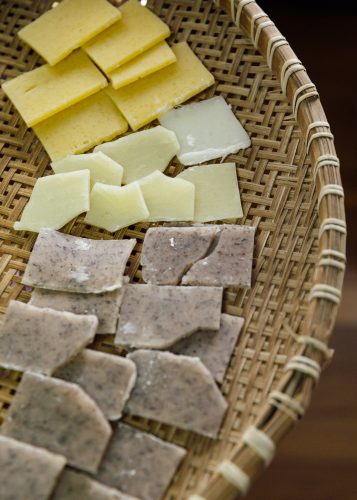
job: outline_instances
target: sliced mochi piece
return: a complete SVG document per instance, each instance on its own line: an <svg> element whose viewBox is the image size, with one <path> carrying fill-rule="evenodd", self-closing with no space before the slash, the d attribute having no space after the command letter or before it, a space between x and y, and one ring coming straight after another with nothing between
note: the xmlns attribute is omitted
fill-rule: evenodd
<svg viewBox="0 0 357 500"><path fill-rule="evenodd" d="M108 420L114 420L119 419L122 415L122 411L127 400L134 385L136 377L136 368L133 362L125 358L115 355L100 352L88 349L84 349L77 357L64 366L60 368L54 373L54 377L78 384L96 403Z"/></svg>
<svg viewBox="0 0 357 500"><path fill-rule="evenodd" d="M182 285L201 285L231 287L250 287L252 270L254 243L255 228L250 226L228 225L221 225L217 235L217 244L207 256L195 263L182 278Z"/></svg>
<svg viewBox="0 0 357 500"><path fill-rule="evenodd" d="M250 146L250 138L234 114L230 107L222 96L217 96L210 99L185 105L177 109L172 110L159 117L160 124L176 133L180 146L180 150L177 156L180 161L183 165L195 165L210 160L228 156Z"/></svg>
<svg viewBox="0 0 357 500"><path fill-rule="evenodd" d="M116 489L111 488L92 479L85 475L69 469L66 469L61 476L53 496L50 500L139 500L122 493Z"/></svg>
<svg viewBox="0 0 357 500"><path fill-rule="evenodd" d="M213 438L217 437L222 421L228 405L217 386L211 374L198 358L172 354L168 352L147 350L138 350L128 355L129 359L135 362L137 369L137 380L126 408L130 414L154 420Z"/></svg>
<svg viewBox="0 0 357 500"><path fill-rule="evenodd" d="M18 36L30 46L52 65L63 59L75 49L81 46L90 39L122 17L121 12L105 0L63 0L54 8L47 11L34 21L23 28L18 32Z"/></svg>
<svg viewBox="0 0 357 500"><path fill-rule="evenodd" d="M125 280L124 276L125 266L136 243L136 239L112 240L95 240L77 237L50 230L44 229L40 232L33 249L22 280L23 284L51 290L86 293L99 293L116 290L122 286Z"/></svg>
<svg viewBox="0 0 357 500"><path fill-rule="evenodd" d="M217 230L217 226L209 226L193 227L165 227L149 228L145 236L141 255L142 275L143 279L146 283L160 285L177 285L186 271L192 264L206 255L214 240Z"/></svg>
<svg viewBox="0 0 357 500"><path fill-rule="evenodd" d="M122 19L88 42L83 48L87 53L103 71L107 73L137 56L143 52L169 36L170 34L170 29L162 20L137 0L129 0L121 6Z"/></svg>
<svg viewBox="0 0 357 500"><path fill-rule="evenodd" d="M51 497L52 492L61 473L65 465L66 461L64 457L51 453L44 449L35 447L0 434L0 468L1 500L18 500L22 498L26 498L26 500L46 500Z"/></svg>
<svg viewBox="0 0 357 500"><path fill-rule="evenodd" d="M127 131L128 127L128 123L112 101L104 91L101 91L64 110L36 125L33 129L52 161L61 159L69 155L83 153L104 141L108 141Z"/></svg>
<svg viewBox="0 0 357 500"><path fill-rule="evenodd" d="M114 232L120 229L147 219L149 215L149 212L142 193L140 186L138 182L134 182L126 186L121 187L117 186L112 186L100 183L95 184L90 194L90 208L85 217L84 221L89 224Z"/></svg>
<svg viewBox="0 0 357 500"><path fill-rule="evenodd" d="M143 178L138 181L144 197L145 202L149 211L149 216L147 220L150 222L159 221L189 221L194 219L194 212L195 188L193 184L182 179L174 178L165 175L158 170Z"/></svg>
<svg viewBox="0 0 357 500"><path fill-rule="evenodd" d="M190 287L160 286L144 284L131 284L127 286L121 307L117 333L114 341L115 345L139 348L165 349L181 339L200 329L218 330L220 325L220 314L222 302L222 288L204 287Z"/></svg>
<svg viewBox="0 0 357 500"><path fill-rule="evenodd" d="M181 104L214 84L214 77L205 67L186 42L176 43L171 47L176 57L176 62L156 72L117 90L108 87L114 101L127 120L134 131L149 123L170 109Z"/></svg>
<svg viewBox="0 0 357 500"><path fill-rule="evenodd" d="M6 94L11 100L29 128L104 88L108 83L105 77L82 50L78 50L54 67L46 64L16 77L3 83L2 88Z"/></svg>
<svg viewBox="0 0 357 500"><path fill-rule="evenodd" d="M66 312L60 312L47 308L40 308L17 301L11 301L6 313L0 329L0 365L13 370L30 371L51 375L55 370L71 360L88 344L93 341L98 322L96 316L86 315L78 315Z"/></svg>
<svg viewBox="0 0 357 500"><path fill-rule="evenodd" d="M189 356L198 357L210 372L214 378L218 383L222 383L233 351L244 323L244 318L234 316L227 314L222 314L220 329L217 331L203 331L197 332L183 339L171 347L170 351L174 353Z"/></svg>
<svg viewBox="0 0 357 500"><path fill-rule="evenodd" d="M94 151L96 152L100 151L122 165L124 169L123 183L127 184L148 175L156 170L164 171L168 165L171 159L175 156L179 149L179 145L175 134L161 126L157 126L146 130L128 135L115 141L102 144L96 147Z"/></svg>
<svg viewBox="0 0 357 500"><path fill-rule="evenodd" d="M54 309L58 311L67 311L76 314L89 314L97 316L98 320L98 324L96 334L110 334L115 333L119 314L120 305L124 294L125 286L110 292L98 293L100 294L65 292L36 288L32 291L30 304L39 307L46 307Z"/></svg>
<svg viewBox="0 0 357 500"><path fill-rule="evenodd" d="M46 176L37 180L32 192L31 196L22 214L20 221L14 223L14 230L25 230L39 232L42 228L59 229L74 218L89 209L90 174L89 170L82 170L82 171Z"/></svg>
<svg viewBox="0 0 357 500"><path fill-rule="evenodd" d="M177 177L192 182L195 186L195 212L194 221L199 222L205 222L226 219L235 219L243 216L236 171L236 167L234 163L223 163L215 165L202 165L191 167L180 173Z"/></svg>
<svg viewBox="0 0 357 500"><path fill-rule="evenodd" d="M100 151L96 153L92 153L76 155L70 155L60 160L51 163L52 168L56 174L64 173L86 169L90 170L90 183L92 188L96 182L112 185L121 185L123 173L123 167Z"/></svg>
<svg viewBox="0 0 357 500"><path fill-rule="evenodd" d="M162 41L133 59L112 71L108 75L114 89L117 89L129 84L161 69L176 61L176 57L173 51L165 41Z"/></svg>
<svg viewBox="0 0 357 500"><path fill-rule="evenodd" d="M1 429L3 435L8 436L33 445L45 448L54 453L62 455L67 459L69 465L84 471L92 473L96 472L106 448L111 434L111 427L98 407L94 402L78 385L37 374L26 372L23 377Z"/></svg>
<svg viewBox="0 0 357 500"><path fill-rule="evenodd" d="M102 482L112 487L117 488L128 494L136 496L143 500L160 500L164 494L186 452L183 448L164 441L152 435L120 422L114 431L107 450L96 477Z"/></svg>

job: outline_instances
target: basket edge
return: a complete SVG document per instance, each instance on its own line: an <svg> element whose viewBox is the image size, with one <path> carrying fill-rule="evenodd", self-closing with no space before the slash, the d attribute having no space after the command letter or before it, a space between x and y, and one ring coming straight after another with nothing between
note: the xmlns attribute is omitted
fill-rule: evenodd
<svg viewBox="0 0 357 500"><path fill-rule="evenodd" d="M274 455L276 446L301 417L309 405L312 393L320 374L332 355L327 346L335 323L340 301L346 261L346 225L343 190L340 174L340 167L331 132L316 87L311 81L305 69L286 40L274 24L254 0L212 0L215 5L224 9L235 23L252 39L254 45L266 59L269 67L279 78L282 88L293 108L293 114L305 137L306 153L310 155L314 176L315 187L318 200L319 230L319 259L314 271L312 288L298 354L286 362L285 369L288 373L282 378L276 391L272 392L258 415L254 426L249 427L228 458L219 464L208 484L202 485L191 500L233 500L245 494L253 479L257 478ZM288 324L283 326L291 331Z"/></svg>

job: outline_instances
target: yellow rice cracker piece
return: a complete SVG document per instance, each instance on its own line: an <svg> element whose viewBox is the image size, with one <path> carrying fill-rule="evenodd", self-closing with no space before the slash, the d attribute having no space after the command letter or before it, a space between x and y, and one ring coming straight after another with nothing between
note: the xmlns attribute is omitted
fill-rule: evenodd
<svg viewBox="0 0 357 500"><path fill-rule="evenodd" d="M243 214L239 190L235 163L223 163L221 164L199 165L188 168L179 174L177 177L193 183L195 187L195 209L194 222L206 222L220 220L241 218Z"/></svg>
<svg viewBox="0 0 357 500"><path fill-rule="evenodd" d="M118 89L153 73L175 62L177 57L165 41L163 41L116 69L108 75L114 89Z"/></svg>
<svg viewBox="0 0 357 500"><path fill-rule="evenodd" d="M18 32L18 36L29 45L46 60L49 64L53 65L57 63L68 55L74 50L111 25L122 18L121 12L105 0L63 0L54 8L49 10L33 22L23 28Z"/></svg>
<svg viewBox="0 0 357 500"><path fill-rule="evenodd" d="M214 77L204 66L190 48L186 42L181 42L172 47L177 59L176 63L170 65L138 81L117 90L107 87L111 97L128 121L132 129L136 130L149 123L165 112L180 104L214 84Z"/></svg>
<svg viewBox="0 0 357 500"><path fill-rule="evenodd" d="M108 141L127 131L128 125L126 121L108 96L103 91L93 95L49 119L34 127L34 131L43 145L50 157L53 161L58 160L72 154L82 153L103 142Z"/></svg>
<svg viewBox="0 0 357 500"><path fill-rule="evenodd" d="M149 211L148 222L161 221L189 221L193 220L194 216L195 189L194 184L183 179L168 177L158 170L138 181L144 197L144 199Z"/></svg>
<svg viewBox="0 0 357 500"><path fill-rule="evenodd" d="M107 85L107 80L89 59L83 51L79 50L53 67L47 64L19 76L14 79L4 83L2 87L5 93L11 100L28 126L33 126L85 98L103 88Z"/></svg>
<svg viewBox="0 0 357 500"><path fill-rule="evenodd" d="M85 217L85 223L101 228L105 229L110 232L114 232L120 229L147 219L149 214L139 183L137 181L122 187L108 185L100 183L96 183L93 188L90 195L90 208Z"/></svg>
<svg viewBox="0 0 357 500"><path fill-rule="evenodd" d="M170 35L169 27L147 8L143 6L136 0L130 0L121 7L122 19L100 34L84 46L84 49L87 53L103 71L107 73L134 58L166 38Z"/></svg>
<svg viewBox="0 0 357 500"><path fill-rule="evenodd" d="M57 174L44 177L38 179L33 189L30 199L25 207L20 220L14 224L14 230L26 230L35 232L39 232L42 228L59 229L75 217L89 209L90 175L90 170L82 170L74 172Z"/></svg>

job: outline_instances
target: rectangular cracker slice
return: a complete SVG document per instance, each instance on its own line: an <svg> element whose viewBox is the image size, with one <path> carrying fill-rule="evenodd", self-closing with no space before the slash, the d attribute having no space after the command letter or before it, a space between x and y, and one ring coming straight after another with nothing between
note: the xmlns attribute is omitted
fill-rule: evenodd
<svg viewBox="0 0 357 500"><path fill-rule="evenodd" d="M50 9L34 21L20 30L18 33L19 38L24 41L43 57L49 64L53 65L57 63L83 44L122 17L121 12L105 0L63 0L54 8Z"/></svg>
<svg viewBox="0 0 357 500"><path fill-rule="evenodd" d="M106 73L110 72L119 66L129 61L163 40L169 36L170 32L169 27L157 16L146 7L142 6L138 0L129 0L121 6L122 19L97 36L85 45L84 49L97 65Z"/></svg>
<svg viewBox="0 0 357 500"><path fill-rule="evenodd" d="M214 84L214 78L190 48L185 41L171 46L176 58L176 62L140 80L110 93L114 101L127 120L134 131L156 119L163 113L184 102Z"/></svg>
<svg viewBox="0 0 357 500"><path fill-rule="evenodd" d="M19 76L2 84L3 90L13 103L28 126L31 127L104 88L108 84L106 79L82 50L78 50L52 68L47 64Z"/></svg>
<svg viewBox="0 0 357 500"><path fill-rule="evenodd" d="M114 89L117 89L125 86L149 75L175 62L176 60L176 56L167 43L164 41L159 43L123 65L108 74L110 80Z"/></svg>
<svg viewBox="0 0 357 500"><path fill-rule="evenodd" d="M216 287L190 287L162 286L138 284L127 285L121 308L117 332L114 343L120 346L140 348L165 349L183 338L188 336L199 329L219 330L223 288Z"/></svg>
<svg viewBox="0 0 357 500"><path fill-rule="evenodd" d="M128 127L128 123L118 109L104 91L101 91L68 108L52 117L45 120L34 127L34 131L50 157L53 161L62 159L69 155L82 153L103 142L111 140L127 131Z"/></svg>

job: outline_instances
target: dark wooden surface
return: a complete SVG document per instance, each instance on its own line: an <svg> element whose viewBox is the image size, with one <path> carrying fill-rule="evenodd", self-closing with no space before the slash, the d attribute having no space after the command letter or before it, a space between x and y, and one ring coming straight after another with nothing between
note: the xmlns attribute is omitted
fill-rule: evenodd
<svg viewBox="0 0 357 500"><path fill-rule="evenodd" d="M247 500L357 500L357 228L357 135L356 118L357 114L356 83L356 7L347 3L335 3L331 9L328 2L275 2L257 0L284 34L307 69L310 77L317 87L335 138L337 151L341 161L349 231L348 242L348 265L342 305L332 341L335 352L334 360L324 373L314 395L312 404L305 417L283 442L272 465L251 490Z"/></svg>

